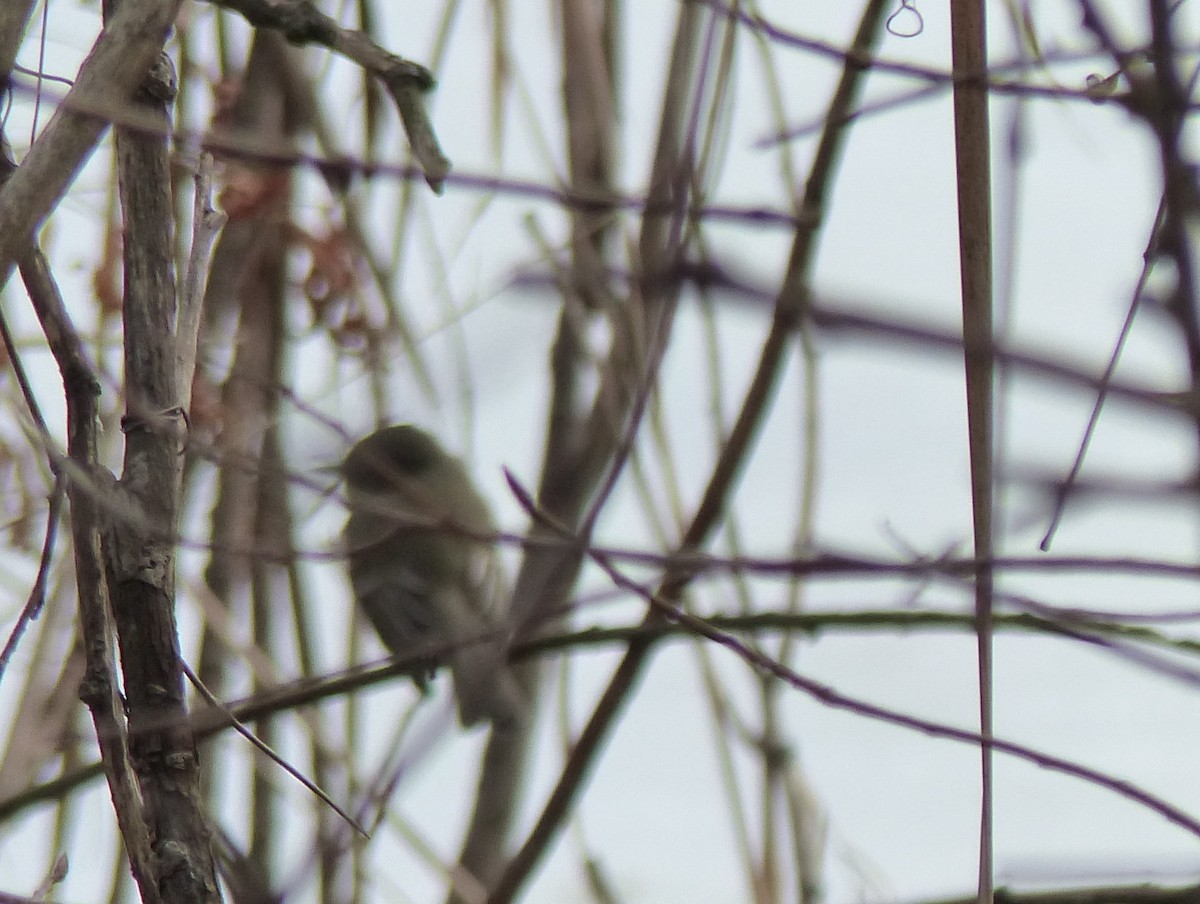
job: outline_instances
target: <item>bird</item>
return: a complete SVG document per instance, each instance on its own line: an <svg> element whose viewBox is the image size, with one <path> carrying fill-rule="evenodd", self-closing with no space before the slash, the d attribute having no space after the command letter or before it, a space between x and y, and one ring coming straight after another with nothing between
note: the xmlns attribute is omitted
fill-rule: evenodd
<svg viewBox="0 0 1200 904"><path fill-rule="evenodd" d="M398 657L431 659L412 675L415 685L426 694L436 660L444 657L452 674L459 722L465 729L487 721L499 726L512 723L524 710L523 695L507 663L508 594L501 565L490 539L496 531L492 515L461 461L445 451L432 435L410 423L381 427L354 444L341 465L349 512L343 534L349 576L354 596L386 647Z"/></svg>

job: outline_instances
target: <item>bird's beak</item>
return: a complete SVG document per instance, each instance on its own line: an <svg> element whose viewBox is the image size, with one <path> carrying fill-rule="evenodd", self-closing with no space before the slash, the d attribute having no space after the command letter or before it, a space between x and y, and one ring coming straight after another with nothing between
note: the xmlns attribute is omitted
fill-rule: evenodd
<svg viewBox="0 0 1200 904"><path fill-rule="evenodd" d="M339 482L344 476L342 468L342 461L317 466L312 469L314 473L326 477L337 478Z"/></svg>

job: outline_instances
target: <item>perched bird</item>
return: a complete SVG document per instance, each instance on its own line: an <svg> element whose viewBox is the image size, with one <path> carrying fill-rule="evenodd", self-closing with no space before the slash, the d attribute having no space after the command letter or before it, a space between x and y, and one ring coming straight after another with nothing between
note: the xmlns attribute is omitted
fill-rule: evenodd
<svg viewBox="0 0 1200 904"><path fill-rule="evenodd" d="M506 617L507 595L499 560L485 537L496 532L492 517L461 462L444 451L431 435L409 424L381 428L355 444L340 467L346 483L349 515L343 534L353 592L384 644L397 656L439 658L450 664L460 722L465 728L486 720L502 725L515 719L523 707L521 691L506 664ZM434 669L430 666L413 677L423 693Z"/></svg>

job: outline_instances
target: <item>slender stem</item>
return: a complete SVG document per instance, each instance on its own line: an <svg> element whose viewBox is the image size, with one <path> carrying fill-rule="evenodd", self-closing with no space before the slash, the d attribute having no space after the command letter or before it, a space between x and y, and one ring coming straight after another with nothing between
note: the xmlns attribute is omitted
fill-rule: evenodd
<svg viewBox="0 0 1200 904"><path fill-rule="evenodd" d="M978 901L989 904L993 899L992 804L992 637L993 573L990 563L993 545L992 472L993 386L993 345L990 148L986 78L986 26L983 0L956 0L952 5L952 58L956 77L953 95L965 370L975 555L980 561L975 574L975 607L977 624L981 751L981 820Z"/></svg>

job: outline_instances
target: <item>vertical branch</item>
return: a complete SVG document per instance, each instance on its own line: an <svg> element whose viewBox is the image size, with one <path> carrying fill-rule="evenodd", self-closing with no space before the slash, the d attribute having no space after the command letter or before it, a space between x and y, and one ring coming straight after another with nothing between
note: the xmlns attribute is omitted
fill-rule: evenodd
<svg viewBox="0 0 1200 904"><path fill-rule="evenodd" d="M125 242L123 315L126 406L122 426L126 438L123 474L118 489L118 510L105 535L114 616L118 631L130 732L130 752L141 788L159 890L165 903L202 904L219 901L208 821L199 794L199 757L188 722L175 611L174 537L179 514L182 455L186 426L176 366L173 213L166 135L169 131L168 107L175 95L175 70L164 53L132 100L142 114L158 126L154 134L118 129L117 152Z"/></svg>
<svg viewBox="0 0 1200 904"><path fill-rule="evenodd" d="M661 349L665 348L679 285L672 272L692 165L681 146L693 69L695 41L702 21L702 8L690 3L681 8L674 38L639 249L640 290L626 305L611 304L608 312L613 336L609 358L604 362L591 410L579 406L577 397L584 349L581 315L587 309L568 293L552 355L554 393L538 504L559 523L588 536L598 507L585 517L585 509L607 475L606 494L620 469L620 445L636 425L627 423L646 394ZM518 632L558 621L562 606L577 576L582 559L579 549L550 546L529 549L513 590ZM590 752L573 754L539 824L494 884L492 902L510 901L554 837L590 764L593 747ZM611 161L594 156L579 143L572 163L581 167L575 174L585 188L610 190ZM601 237L584 229L574 236L592 247L573 246L575 264L593 261ZM610 86L614 71L611 21L601 31ZM535 520L532 537L553 537L556 531ZM583 87L569 85L566 99L592 97ZM566 45L568 61L596 59ZM614 110L611 106L590 111L593 116L612 117ZM568 108L567 122L576 123L575 111ZM612 722L600 718L602 735ZM572 278L587 278L585 273L576 271ZM563 33L568 40L582 31Z"/></svg>
<svg viewBox="0 0 1200 904"><path fill-rule="evenodd" d="M539 502L564 523L576 524L599 476L601 466L581 467L586 409L580 396L587 359L584 337L589 321L619 308L609 277L610 238L615 224L612 212L601 203L591 210L576 210L572 215L571 259L551 362L552 392ZM566 125L572 191L601 200L612 197L613 151L617 126L615 78L615 4L580 0L561 0L564 120ZM524 724L493 732L486 748L472 816L459 860L461 867L489 887L499 877L507 855L506 842L519 801L530 745L535 713L532 705ZM578 572L580 558L570 550L528 548L513 593L519 629L553 625ZM543 668L533 662L519 666L516 674L532 701L536 698ZM611 430L596 461L602 463L616 444ZM624 418L617 410L611 413L619 424Z"/></svg>
<svg viewBox="0 0 1200 904"><path fill-rule="evenodd" d="M101 529L104 507L100 497L108 491L113 479L98 466L97 443L100 387L42 252L30 241L20 252L20 269L33 307L62 377L67 413L68 461L54 463L54 471L66 474L79 609L80 628L85 664L78 695L90 710L120 832L144 904L156 904L160 901L141 797L131 765L112 640L112 622L108 583L105 572ZM6 183L16 167L9 154L7 142L0 138L0 183Z"/></svg>
<svg viewBox="0 0 1200 904"><path fill-rule="evenodd" d="M845 118L831 116L814 160L802 205L802 223L794 237L787 271L776 300L773 322L760 353L758 364L726 444L722 448L708 485L677 552L685 555L703 547L718 524L767 410L769 399L780 376L786 350L807 304L809 271L814 258L825 199L847 131ZM533 830L500 879L489 900L490 904L507 904L511 902L558 831L590 771L601 746L629 698L631 690L646 665L654 641L647 634L632 638L625 654L577 742ZM830 106L835 109L854 106L870 61L848 56L845 71ZM663 252L671 239L663 221L649 222L643 232L643 262L664 262ZM674 606L693 576L685 570L671 569L663 576L657 597ZM699 22L688 14L696 7L687 5L681 13L672 63L676 68L691 55L683 46ZM870 0L860 25L859 39L869 41L877 34L886 0ZM663 146L679 137L672 124L662 123L655 173L671 173ZM663 195L656 197L652 189L649 210L673 209L663 202L673 199L672 184L656 183ZM652 606L642 626L658 624L664 617L660 608ZM677 69L673 69L667 93L668 99L678 98ZM657 234L658 243L647 238Z"/></svg>
<svg viewBox="0 0 1200 904"><path fill-rule="evenodd" d="M1173 17L1178 8L1162 0L1151 0L1148 5L1151 34L1151 58L1154 75L1143 77L1131 69L1130 108L1151 127L1158 144L1163 181L1164 211L1158 250L1174 264L1175 284L1164 306L1175 321L1186 348L1189 371L1193 392L1200 386L1200 317L1196 255L1200 245L1200 189L1197 185L1195 165L1187 157L1184 127L1188 116L1190 93L1181 81L1175 61L1180 49L1174 36ZM1200 441L1200 417L1196 417L1195 430Z"/></svg>
<svg viewBox="0 0 1200 904"><path fill-rule="evenodd" d="M234 211L215 248L205 298L201 347L228 345L229 319L236 317L232 363L222 389L222 429L218 444L221 471L211 518L212 551L204 572L205 582L220 605L230 611L238 593L250 580L249 550L255 549L256 518L255 505L259 497L259 470L267 429L275 413L274 387L279 385L285 282L285 228L292 176L284 169L234 159L227 166L237 168L250 200ZM242 80L242 88L233 113L233 132L257 135L263 141L284 143L287 117L283 83L287 51L281 39L269 32L256 34ZM218 696L227 684L228 652L213 626L205 625L199 660L200 680ZM211 786L211 772L204 781Z"/></svg>
<svg viewBox="0 0 1200 904"><path fill-rule="evenodd" d="M276 619L276 613L283 611L282 601L277 599L281 573L278 563L288 560L293 551L286 547L290 536L286 511L288 489L278 427L273 423L264 438L262 468L258 481L257 512L255 526L255 548L264 551L264 555L251 563L251 603L255 646L276 659L282 644L282 618ZM280 832L276 820L279 810L274 777L259 767L253 771L250 801L250 836L249 861L265 887L269 887L274 854L280 843ZM255 723L255 735L268 747L276 747L278 734L275 721L268 716ZM270 685L255 674L255 690L264 692Z"/></svg>
<svg viewBox="0 0 1200 904"><path fill-rule="evenodd" d="M142 800L130 762L130 753L116 671L109 589L105 572L100 524L105 510L99 499L112 477L99 468L97 451L99 383L88 363L57 289L47 294L31 292L34 306L63 379L67 408L67 427L69 466L68 495L85 669L79 692L92 717L121 835L144 904L160 902ZM49 279L49 271L41 252L34 250L22 265L24 279Z"/></svg>
<svg viewBox="0 0 1200 904"><path fill-rule="evenodd" d="M785 302L795 311L801 311L807 303L812 270L816 257L818 239L840 154L848 134L846 125L853 119L868 67L883 31L887 3L876 0L865 4L840 78L825 115L822 132L799 205L799 216L811 220L811 228L799 230L792 250L786 284L791 286L790 296L781 295L777 305L777 319ZM788 805L792 827L797 875L797 901L811 901L817 888L815 864L820 861L813 851L812 837L821 835L816 807L801 801L797 786L797 767L786 755L786 746L778 733L781 720L778 710L780 683L769 676L763 675L764 811L771 806L767 798L781 792ZM810 530L815 486L811 452L816 448L815 426L816 396L813 390L811 337L806 323L799 327L805 369L809 370L806 443L811 453L803 492L808 508L802 517L801 537ZM781 640L778 660L787 663L792 642L790 633Z"/></svg>
<svg viewBox="0 0 1200 904"><path fill-rule="evenodd" d="M282 514L282 464L272 432L278 419L278 387L282 381L285 342L287 238L293 174L285 167L236 158L225 161L227 178L225 200L230 219L214 250L211 275L206 289L202 347L214 349L229 345L230 320L235 318L232 362L221 392L222 429L218 440L219 482L211 519L211 554L203 576L221 612L205 626L200 653L200 680L218 694L238 664L213 623L224 615L252 623L254 642L265 651L277 650L281 635L273 620L277 618L275 568L253 555L278 545ZM269 146L284 147L303 119L288 92L288 73L293 65L285 42L274 32L261 30L255 33L228 128L237 136L252 135ZM278 844L276 789L270 777L255 769L244 794L250 850L240 858L239 869L247 893L265 900L277 866L272 855ZM232 789L219 787L219 771L209 767L204 776L204 794L211 802ZM250 611L242 616L233 614L249 587ZM269 744L273 733L268 719L257 724Z"/></svg>
<svg viewBox="0 0 1200 904"><path fill-rule="evenodd" d="M89 383L77 380L80 375L64 371L67 401L68 453L76 473L67 490L71 506L71 530L79 597L80 626L86 662L84 676L80 686L80 698L90 710L123 841L144 904L156 904L161 901L142 799L131 763L131 756L119 692L112 636L112 617L100 526L102 516L97 487L82 476L98 473L97 450L99 383L93 377Z"/></svg>
<svg viewBox="0 0 1200 904"><path fill-rule="evenodd" d="M113 110L114 99L120 104L136 86L160 50L182 0L126 0L109 20L79 72L72 88L17 170L0 188L0 287L6 283L15 261L25 253L38 228L65 193L87 156L92 152L108 125L102 112Z"/></svg>
<svg viewBox="0 0 1200 904"><path fill-rule="evenodd" d="M992 675L993 513L992 509L993 345L990 148L987 84L986 26L983 0L953 0L952 9L952 54L955 79L953 94L964 353L975 555L975 603L978 657L981 749L981 819L978 897L981 904L990 904L993 895L992 820Z"/></svg>

